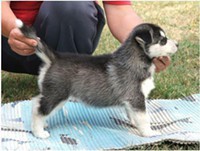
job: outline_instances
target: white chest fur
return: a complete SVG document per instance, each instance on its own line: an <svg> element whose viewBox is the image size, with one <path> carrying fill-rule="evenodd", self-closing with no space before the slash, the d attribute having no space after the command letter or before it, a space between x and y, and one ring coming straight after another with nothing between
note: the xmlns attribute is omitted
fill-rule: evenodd
<svg viewBox="0 0 200 151"><path fill-rule="evenodd" d="M143 81L141 84L141 90L145 97L146 98L148 98L149 93L150 95L151 89L152 91L155 87L154 84L154 80L153 75L155 71L155 66L153 63L149 69L150 74L151 72L151 76Z"/></svg>

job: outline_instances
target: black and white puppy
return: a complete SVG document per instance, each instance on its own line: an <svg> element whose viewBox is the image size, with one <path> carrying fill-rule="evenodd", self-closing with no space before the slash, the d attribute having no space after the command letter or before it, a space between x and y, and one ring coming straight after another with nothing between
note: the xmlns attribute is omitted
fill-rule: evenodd
<svg viewBox="0 0 200 151"><path fill-rule="evenodd" d="M155 57L173 55L177 50L177 43L174 41L167 38L164 31L159 26L152 24L146 23L135 27L127 39L114 53L105 55L95 56L75 54L66 54L62 55L50 50L45 43L40 40L38 42L38 46L35 47L36 53L44 63L40 70L38 82L40 91L40 93L37 97L33 98L32 123L32 131L35 136L41 138L47 138L51 135L45 129L47 117L54 111L62 107L66 100L71 96L75 97L81 100L85 103L92 106L97 107L124 106L131 123L136 126L141 136L150 136L158 134L158 133L150 129L150 121L146 111L145 100L153 88L154 88L153 75L155 71L155 67L151 60ZM34 29L26 26L19 20L16 20L17 26L26 37L37 39Z"/></svg>

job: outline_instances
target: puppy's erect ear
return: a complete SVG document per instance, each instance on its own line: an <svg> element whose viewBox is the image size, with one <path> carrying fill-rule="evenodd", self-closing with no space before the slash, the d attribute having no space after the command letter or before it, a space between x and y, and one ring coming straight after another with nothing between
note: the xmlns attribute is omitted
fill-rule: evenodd
<svg viewBox="0 0 200 151"><path fill-rule="evenodd" d="M137 36L136 35L135 39L142 48L144 48L145 44L145 42L141 37Z"/></svg>
<svg viewBox="0 0 200 151"><path fill-rule="evenodd" d="M136 35L135 39L138 44L143 48L145 48L146 45L152 43L152 38L153 34L151 30L144 30L146 31L142 31Z"/></svg>

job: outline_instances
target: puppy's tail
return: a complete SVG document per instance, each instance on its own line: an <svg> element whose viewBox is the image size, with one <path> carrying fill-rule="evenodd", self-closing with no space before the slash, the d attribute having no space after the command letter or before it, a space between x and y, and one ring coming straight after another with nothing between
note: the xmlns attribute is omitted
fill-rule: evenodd
<svg viewBox="0 0 200 151"><path fill-rule="evenodd" d="M33 48L35 48L35 52L38 57L42 59L41 60L45 63L50 64L54 61L56 57L53 51L48 48L48 47L43 41L39 40L36 34L36 30L35 32L34 28L28 26L24 24L21 20L17 19L16 22L16 24L17 26L24 35L29 38L34 39L38 42L38 45Z"/></svg>

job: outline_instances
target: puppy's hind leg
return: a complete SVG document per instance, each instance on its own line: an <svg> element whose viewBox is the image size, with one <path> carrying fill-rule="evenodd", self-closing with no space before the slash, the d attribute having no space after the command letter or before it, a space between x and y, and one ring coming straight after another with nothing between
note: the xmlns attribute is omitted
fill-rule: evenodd
<svg viewBox="0 0 200 151"><path fill-rule="evenodd" d="M152 130L151 127L150 123L150 119L147 113L146 112L145 106L145 102L143 101L144 104L142 105L141 103L143 102L140 102L140 105L143 106L138 108L137 103L133 101L128 101L124 103L126 104L125 105L126 111L131 122L133 124L136 126L141 136L148 137L155 135L158 135L161 134L157 132Z"/></svg>
<svg viewBox="0 0 200 151"><path fill-rule="evenodd" d="M48 131L44 130L47 126L46 120L52 112L59 109L63 106L65 102L64 101L60 101L56 98L51 98L52 99L55 101L51 102L50 98L47 98L40 94L40 95L36 96L38 97L33 98L32 118L32 131L35 136L41 138L48 138L50 135Z"/></svg>
<svg viewBox="0 0 200 151"><path fill-rule="evenodd" d="M47 115L42 115L39 111L40 106L40 102L43 97L41 94L37 96L32 99L32 124L31 126L33 134L37 137L42 138L47 138L51 135L46 131L44 129L46 121Z"/></svg>

